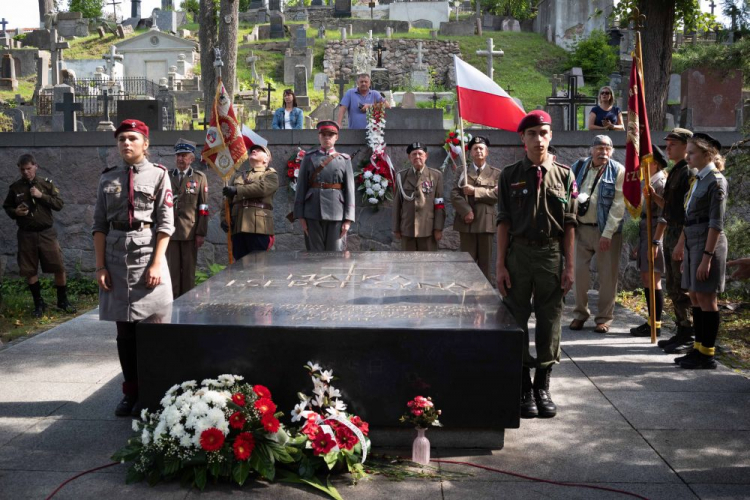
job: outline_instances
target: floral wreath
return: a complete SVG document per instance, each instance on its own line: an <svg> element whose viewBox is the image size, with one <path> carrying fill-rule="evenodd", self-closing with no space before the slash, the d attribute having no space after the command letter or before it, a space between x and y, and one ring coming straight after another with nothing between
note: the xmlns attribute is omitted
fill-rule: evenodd
<svg viewBox="0 0 750 500"><path fill-rule="evenodd" d="M298 151L290 156L287 162L287 176L289 180L288 185L290 192L295 193L296 191L297 184L301 162L305 155L305 151L298 147Z"/></svg>
<svg viewBox="0 0 750 500"><path fill-rule="evenodd" d="M457 168L456 160L460 159L461 147L461 133L459 129L447 132L443 147L448 154L440 168L442 172L450 164L454 172ZM465 132L463 138L464 140L465 150L468 150L467 144L472 140L472 135Z"/></svg>
<svg viewBox="0 0 750 500"><path fill-rule="evenodd" d="M385 125L385 103L376 103L367 109L367 120L366 137L368 146L372 151L370 158L362 162L356 174L355 181L357 185L357 190L363 192L363 200L377 210L384 201L392 199L392 190L388 190L389 185L393 190L393 183L395 171L389 156L385 150L386 145L384 137Z"/></svg>

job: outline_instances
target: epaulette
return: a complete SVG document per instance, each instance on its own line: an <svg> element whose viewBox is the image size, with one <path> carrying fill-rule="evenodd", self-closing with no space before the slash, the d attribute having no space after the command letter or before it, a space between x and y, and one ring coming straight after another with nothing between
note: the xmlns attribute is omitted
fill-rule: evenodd
<svg viewBox="0 0 750 500"><path fill-rule="evenodd" d="M153 165L159 168L160 168L166 172L168 172L168 169L163 165L157 163L153 163Z"/></svg>
<svg viewBox="0 0 750 500"><path fill-rule="evenodd" d="M490 169L495 170L499 172L503 171L502 170L502 169L496 167L490 166L488 165Z"/></svg>
<svg viewBox="0 0 750 500"><path fill-rule="evenodd" d="M307 150L305 151L305 155L313 154L314 153L319 151L319 149L317 148L312 148L314 149Z"/></svg>
<svg viewBox="0 0 750 500"><path fill-rule="evenodd" d="M558 161L553 161L554 164L560 167L570 170L571 168L570 166L557 162Z"/></svg>
<svg viewBox="0 0 750 500"><path fill-rule="evenodd" d="M206 177L205 173L201 172L203 171L196 170L194 167L193 169L193 175L197 175L201 176Z"/></svg>
<svg viewBox="0 0 750 500"><path fill-rule="evenodd" d="M110 166L112 167L108 167L103 170L102 173L103 174L115 169L118 166Z"/></svg>
<svg viewBox="0 0 750 500"><path fill-rule="evenodd" d="M350 160L351 158L351 156L345 153L340 153L339 155L345 159Z"/></svg>

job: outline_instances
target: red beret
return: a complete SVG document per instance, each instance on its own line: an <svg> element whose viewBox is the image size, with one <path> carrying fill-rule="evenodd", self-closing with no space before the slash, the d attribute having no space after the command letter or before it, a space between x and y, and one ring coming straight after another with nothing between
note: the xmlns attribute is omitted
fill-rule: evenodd
<svg viewBox="0 0 750 500"><path fill-rule="evenodd" d="M115 139L120 133L129 131L133 132L137 132L141 134L146 138L150 137L149 136L149 129L147 125L141 121L133 119L125 119L114 132Z"/></svg>
<svg viewBox="0 0 750 500"><path fill-rule="evenodd" d="M549 114L542 110L533 110L526 115L521 121L518 126L518 132L521 133L525 131L528 128L534 127L542 125L552 125L551 118Z"/></svg>

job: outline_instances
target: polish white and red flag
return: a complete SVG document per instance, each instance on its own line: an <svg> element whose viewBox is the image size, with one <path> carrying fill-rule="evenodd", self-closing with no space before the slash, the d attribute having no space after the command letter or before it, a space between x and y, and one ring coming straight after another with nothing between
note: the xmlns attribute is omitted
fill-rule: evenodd
<svg viewBox="0 0 750 500"><path fill-rule="evenodd" d="M243 140L248 151L252 145L259 145L267 147L268 141L248 127L243 124L242 127L242 132Z"/></svg>
<svg viewBox="0 0 750 500"><path fill-rule="evenodd" d="M509 131L516 132L519 124L526 114L522 107L505 91L491 79L479 70L454 55L457 91L460 117L469 122Z"/></svg>

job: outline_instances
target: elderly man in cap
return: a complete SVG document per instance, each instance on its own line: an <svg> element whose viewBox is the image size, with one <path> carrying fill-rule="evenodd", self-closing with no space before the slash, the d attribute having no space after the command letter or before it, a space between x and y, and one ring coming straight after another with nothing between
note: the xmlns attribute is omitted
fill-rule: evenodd
<svg viewBox="0 0 750 500"><path fill-rule="evenodd" d="M238 260L249 253L270 250L274 243L273 199L279 185L278 174L269 164L272 158L270 150L265 146L258 144L251 144L246 140L248 152L249 168L241 172L235 173L227 186L223 188L223 195L229 199L231 210L232 236L232 252L234 259ZM224 204L222 204L221 225L224 230L228 230L225 220Z"/></svg>
<svg viewBox="0 0 750 500"><path fill-rule="evenodd" d="M475 136L467 145L473 163L468 167L466 177L461 173L456 184L451 192L451 202L456 212L453 227L460 235L460 250L469 253L489 280L494 235L497 230L496 224L498 193L497 188L501 170L487 164L489 141L485 137Z"/></svg>
<svg viewBox="0 0 750 500"><path fill-rule="evenodd" d="M180 138L174 148L176 163L176 167L169 174L173 196L175 233L171 236L166 255L172 282L173 295L175 299L195 287L195 272L198 250L203 244L207 233L209 212L208 207L208 182L205 174L193 168L192 163L195 158L196 144L190 141Z"/></svg>
<svg viewBox="0 0 750 500"><path fill-rule="evenodd" d="M613 320L619 270L619 264L622 245L622 232L625 203L623 188L625 169L623 165L611 158L614 151L611 139L605 135L597 135L593 140L590 157L576 161L571 168L575 176L579 190L577 216L578 226L575 242L576 254L575 301L574 319L570 325L571 330L581 330L590 315L588 304L588 293L590 282L590 266L592 258L595 254L598 273L599 293L595 332L600 333L607 333Z"/></svg>
<svg viewBox="0 0 750 500"><path fill-rule="evenodd" d="M428 155L425 146L417 142L409 145L406 150L412 167L399 172L396 178L397 190L393 207L393 229L394 237L402 241L402 251L436 251L441 238L445 220L442 173L438 170L425 167Z"/></svg>
<svg viewBox="0 0 750 500"><path fill-rule="evenodd" d="M322 121L317 124L319 148L307 152L300 166L293 217L300 220L301 227L306 236L310 251L344 251L346 246L346 235L355 219L355 186L350 156L336 151L334 147L338 138L339 126L335 121Z"/></svg>
<svg viewBox="0 0 750 500"><path fill-rule="evenodd" d="M521 418L555 417L557 410L549 391L551 367L560 360L560 348L562 299L572 286L574 273L573 262L573 245L576 222L575 215L577 190L575 180L569 168L556 162L548 150L552 135L550 115L540 110L534 110L519 123L518 132L526 150L524 159L505 167L500 175L497 223L497 285L504 302L525 333L525 346L523 356ZM536 319L535 337L536 359L530 354L528 322L533 309ZM531 368L536 368L533 385L531 379Z"/></svg>
<svg viewBox="0 0 750 500"><path fill-rule="evenodd" d="M660 340L657 344L667 353L685 353L691 350L694 342L691 312L691 303L687 290L681 287L682 276L681 261L672 260L672 255L682 233L685 219L685 199L690 188L692 175L687 163L687 142L693 135L692 131L682 128L675 128L665 137L667 158L673 163L664 187L664 207L654 236L655 240L663 240L667 293L673 304L677 333L668 339ZM632 331L633 335L649 330L649 324L645 324Z"/></svg>

